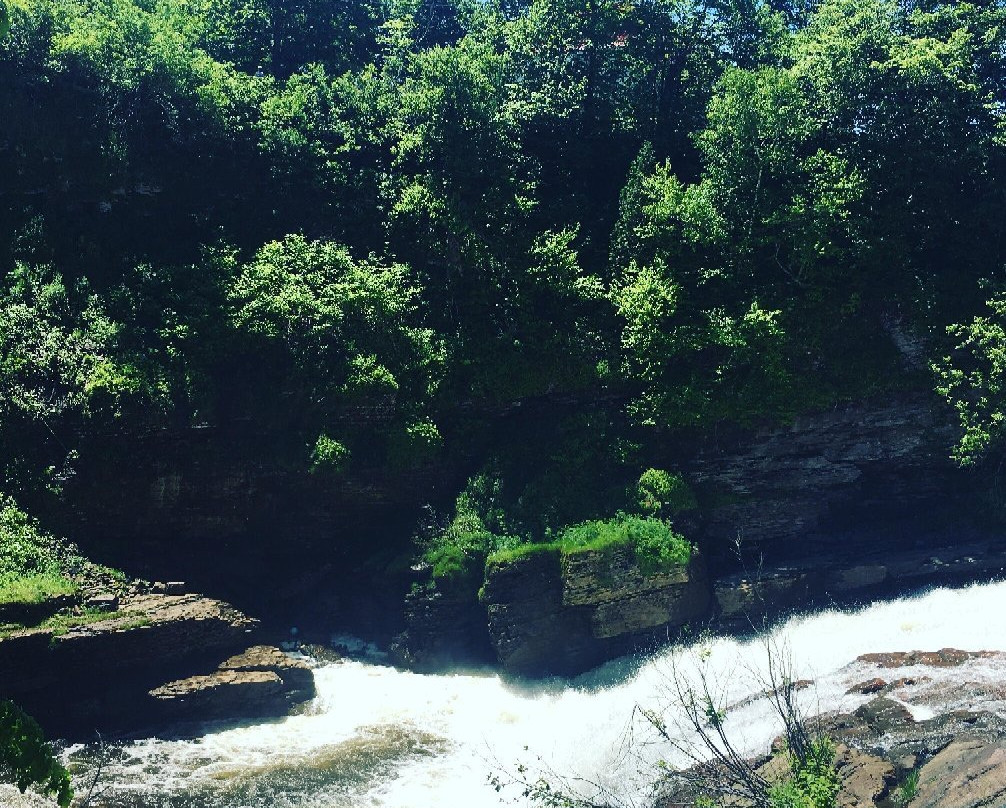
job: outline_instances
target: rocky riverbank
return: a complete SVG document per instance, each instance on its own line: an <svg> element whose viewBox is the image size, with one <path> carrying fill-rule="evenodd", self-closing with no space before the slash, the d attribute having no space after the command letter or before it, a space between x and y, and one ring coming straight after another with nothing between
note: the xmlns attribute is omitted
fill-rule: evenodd
<svg viewBox="0 0 1006 808"><path fill-rule="evenodd" d="M408 629L393 648L398 663L421 669L494 660L507 672L525 675L573 675L634 649L647 649L676 635L684 627L748 633L787 613L818 606L861 603L881 596L912 592L931 585L949 585L1002 578L1006 571L1006 546L996 539L917 549L889 548L878 542L872 552L860 552L851 557L838 553L711 577L702 555L674 574L643 574L629 552L534 553L511 561L489 564L479 599L462 586L448 584L411 594L407 606Z"/></svg>
<svg viewBox="0 0 1006 808"><path fill-rule="evenodd" d="M1006 653L995 651L946 650L864 654L846 668L846 678L867 677L849 687L849 698L863 697L861 705L851 711L826 713L807 720L814 732L831 738L836 744L836 765L842 785L835 804L840 808L890 808L909 804L923 808L1001 808L1006 805ZM659 803L662 808L676 808L693 805L696 789L671 774ZM785 758L767 754L751 763L769 782L786 775ZM813 693L814 682L804 682L803 691Z"/></svg>
<svg viewBox="0 0 1006 808"><path fill-rule="evenodd" d="M184 585L116 582L105 591L95 592L93 582L75 604L51 603L45 618L32 625L7 625L0 637L0 696L14 700L37 718L51 736L93 738L94 732L133 732L191 721L248 719L285 715L294 705L314 697L313 678L307 665L282 653L279 649L256 644L258 622L223 602L184 591Z"/></svg>

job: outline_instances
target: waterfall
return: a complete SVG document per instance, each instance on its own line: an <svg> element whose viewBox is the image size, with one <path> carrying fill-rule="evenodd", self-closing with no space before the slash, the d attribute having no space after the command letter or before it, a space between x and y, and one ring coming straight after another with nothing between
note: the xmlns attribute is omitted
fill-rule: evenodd
<svg viewBox="0 0 1006 808"><path fill-rule="evenodd" d="M851 685L878 674L855 658L862 653L951 647L995 650L1006 647L1006 583L989 583L961 589L935 589L919 596L875 603L855 610L828 610L790 618L764 636L752 639L704 638L684 647L661 649L647 658L622 658L571 681L524 682L509 680L491 672L461 672L424 675L393 669L375 657L318 665L315 670L318 697L300 714L277 721L232 728L211 729L194 740L138 740L106 750L102 797L94 803L109 808L342 808L485 808L500 805L500 795L486 779L494 774L504 780L522 764L529 775L581 777L614 794L626 804L645 805L657 760L677 761L672 750L658 743L634 709L662 710L673 724L673 681L698 664L704 667L727 711L726 726L738 746L752 753L765 751L780 727L765 699L757 697L764 688L767 641L792 661L794 677L813 682L800 695L809 712L854 709L870 697L847 693ZM993 657L966 663L968 681L1006 680L1002 659ZM965 675L960 669L918 667L935 684ZM75 747L67 751L70 761L94 763L95 747ZM502 796L520 804L520 790L504 789ZM1004 710L1004 705L983 703L982 708ZM911 707L924 719L926 707Z"/></svg>

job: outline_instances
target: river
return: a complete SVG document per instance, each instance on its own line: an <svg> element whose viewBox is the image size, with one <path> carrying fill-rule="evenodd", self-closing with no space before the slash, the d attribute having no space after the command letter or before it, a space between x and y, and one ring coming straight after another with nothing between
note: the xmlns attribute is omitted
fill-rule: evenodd
<svg viewBox="0 0 1006 808"><path fill-rule="evenodd" d="M633 708L659 710L674 725L673 684L704 668L727 712L727 727L740 748L762 752L780 729L765 699L748 698L764 689L766 638L742 640L727 638L698 640L687 646L657 651L647 658L622 658L571 681L518 682L485 671L422 676L388 667L374 648L349 661L314 664L318 696L302 713L283 720L233 728L209 728L194 740L145 739L106 747L96 806L124 808L491 808L505 799L522 805L521 788L505 787L499 794L487 778L494 775L504 784L522 765L529 777L564 775L588 793L600 788L628 805L646 805L655 762L676 759ZM956 647L970 650L1006 648L1006 583L989 583L961 589L935 589L919 596L880 602L853 610L829 610L793 617L767 635L778 655L792 660L794 677L814 681L801 695L808 710L853 709L868 697L845 693L852 684L876 675L854 658L868 652ZM1006 680L1000 658L968 662L968 680ZM66 758L84 772L93 770L97 751L93 746L69 748ZM938 680L962 676L961 669L927 669L918 672ZM925 707L911 707L917 718L927 717ZM982 708L1003 710L1005 705L984 703Z"/></svg>

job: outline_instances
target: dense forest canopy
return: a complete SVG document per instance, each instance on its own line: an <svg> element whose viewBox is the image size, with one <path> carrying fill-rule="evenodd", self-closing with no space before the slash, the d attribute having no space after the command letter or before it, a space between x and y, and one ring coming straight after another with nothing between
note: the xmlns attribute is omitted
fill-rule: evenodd
<svg viewBox="0 0 1006 808"><path fill-rule="evenodd" d="M579 521L627 509L652 519L668 500L653 497L653 480L676 492L678 478L651 466L673 468L674 458L652 448L681 430L761 422L903 386L939 387L961 411L963 460L1000 451L1006 336L1002 232L1006 218L1006 4L871 0L5 0L0 83L0 490L35 501L68 480L94 437L240 421L281 436L293 465L325 475L419 468L484 432L493 415L521 400L578 402L539 433L492 448L440 528L455 553L498 549L503 537L540 539Z"/></svg>

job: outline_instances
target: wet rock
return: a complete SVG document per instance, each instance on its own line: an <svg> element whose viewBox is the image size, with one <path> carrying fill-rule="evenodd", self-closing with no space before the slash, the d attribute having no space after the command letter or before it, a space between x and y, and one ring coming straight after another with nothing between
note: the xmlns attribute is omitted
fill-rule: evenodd
<svg viewBox="0 0 1006 808"><path fill-rule="evenodd" d="M860 718L875 732L882 735L890 732L907 724L913 724L915 721L912 715L904 705L884 697L877 697L855 710L855 715Z"/></svg>
<svg viewBox="0 0 1006 808"><path fill-rule="evenodd" d="M857 657L857 661L874 665L881 668L894 668L918 665L926 665L936 667L954 667L962 665L972 659L996 657L1001 652L985 651L967 651L951 648L945 648L935 651L887 652L865 654Z"/></svg>
<svg viewBox="0 0 1006 808"><path fill-rule="evenodd" d="M315 695L313 676L305 662L286 656L277 648L269 646L256 646L221 663L217 671L206 675L198 675L165 684L149 691L163 720L243 719L286 715L294 705L310 699Z"/></svg>
<svg viewBox="0 0 1006 808"><path fill-rule="evenodd" d="M285 714L289 708L282 679L272 671L219 671L212 674L195 676L167 684L150 691L150 696L164 708L165 717L173 720L194 719L246 718Z"/></svg>
<svg viewBox="0 0 1006 808"><path fill-rule="evenodd" d="M586 606L592 608L591 622L593 636L599 638L620 637L667 626L680 626L707 616L710 603L710 596L703 560L696 555L688 566L668 572L644 574L640 569L630 549L618 549L605 552L580 552L562 555L562 602L564 606Z"/></svg>
<svg viewBox="0 0 1006 808"><path fill-rule="evenodd" d="M505 670L528 675L572 673L587 669L606 658L603 645L594 641L591 635L590 607L563 607L563 585L558 551L529 554L506 564L492 565L488 568L483 600L486 606L490 634L498 660Z"/></svg>
<svg viewBox="0 0 1006 808"><path fill-rule="evenodd" d="M919 684L932 681L930 677L922 676L920 677L901 677L891 682L889 686L891 690L919 685Z"/></svg>
<svg viewBox="0 0 1006 808"><path fill-rule="evenodd" d="M888 577L888 568L885 564L876 563L872 564L862 564L834 570L829 576L828 587L832 592L845 593L877 586L885 582Z"/></svg>
<svg viewBox="0 0 1006 808"><path fill-rule="evenodd" d="M823 590L824 571L810 567L784 566L760 571L756 577L743 574L721 577L714 582L714 594L721 620L728 624L749 625L760 619L792 609L811 600L814 593Z"/></svg>
<svg viewBox="0 0 1006 808"><path fill-rule="evenodd" d="M259 645L251 648L238 655L229 658L219 665L219 671L252 672L272 672L279 676L286 688L286 699L292 703L309 700L316 695L314 679L311 669L304 661L283 653L280 649L272 646Z"/></svg>
<svg viewBox="0 0 1006 808"><path fill-rule="evenodd" d="M496 659L490 640L485 606L479 602L477 595L478 583L464 579L460 581L441 581L434 587L418 587L406 597L404 613L406 630L395 638L389 650L391 659L395 664L418 670L442 669L449 666L487 663Z"/></svg>
<svg viewBox="0 0 1006 808"><path fill-rule="evenodd" d="M534 553L503 563L488 566L483 595L491 639L501 665L509 671L529 675L578 673L631 649L636 643L645 644L709 613L710 593L703 560L696 555L686 568L667 573L643 574L628 549L601 552L588 551L566 554L551 550Z"/></svg>
<svg viewBox="0 0 1006 808"><path fill-rule="evenodd" d="M854 685L845 692L851 694L855 693L864 694L871 694L879 692L885 689L888 685L884 679L878 677Z"/></svg>
<svg viewBox="0 0 1006 808"><path fill-rule="evenodd" d="M148 691L173 677L184 678L192 672L214 668L220 660L248 645L249 637L258 623L227 604L197 595L174 596L158 594L129 595L125 588L117 610L94 619L91 615L80 616L81 623L58 633L34 628L0 639L0 691L32 713L50 734L68 737L89 737L96 730L113 732L122 727L132 727L147 719ZM60 693L61 699L52 699L52 693Z"/></svg>

